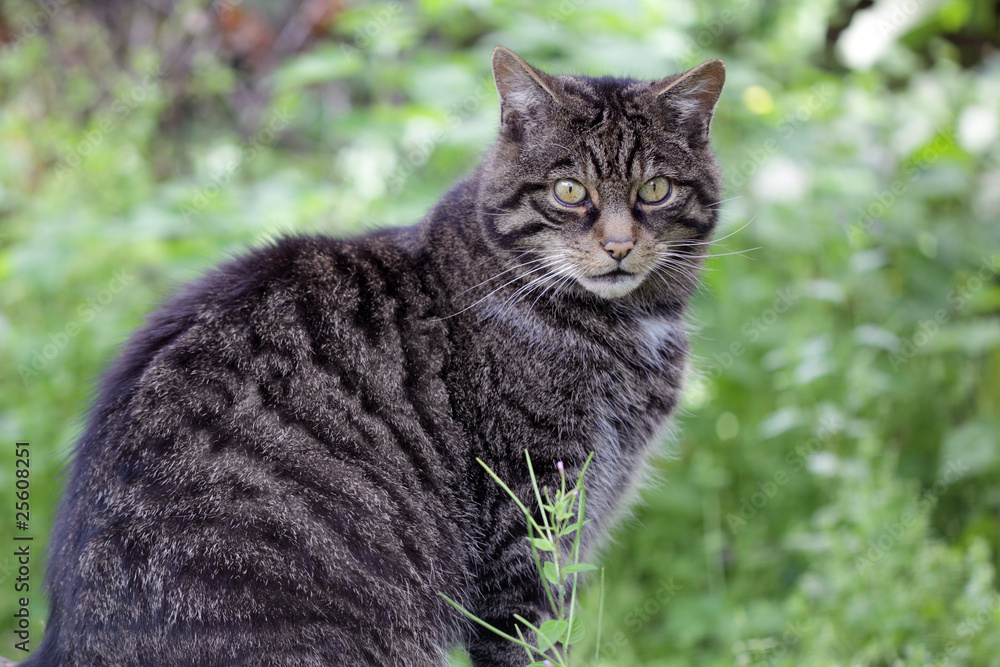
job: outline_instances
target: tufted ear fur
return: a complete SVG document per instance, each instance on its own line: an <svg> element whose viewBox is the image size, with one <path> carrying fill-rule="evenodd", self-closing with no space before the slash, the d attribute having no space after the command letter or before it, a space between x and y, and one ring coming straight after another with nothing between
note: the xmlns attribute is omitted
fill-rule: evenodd
<svg viewBox="0 0 1000 667"><path fill-rule="evenodd" d="M544 120L559 106L558 97L553 90L556 86L552 77L533 68L513 52L499 45L494 51L492 61L493 74L500 100L501 120L501 131L515 140L520 140L524 133L525 125L533 120Z"/></svg>
<svg viewBox="0 0 1000 667"><path fill-rule="evenodd" d="M692 142L703 142L707 141L715 107L721 93L725 80L725 66L723 60L715 59L703 63L676 77L670 77L652 85L651 94L656 103L664 105L676 123L682 127L686 127Z"/></svg>

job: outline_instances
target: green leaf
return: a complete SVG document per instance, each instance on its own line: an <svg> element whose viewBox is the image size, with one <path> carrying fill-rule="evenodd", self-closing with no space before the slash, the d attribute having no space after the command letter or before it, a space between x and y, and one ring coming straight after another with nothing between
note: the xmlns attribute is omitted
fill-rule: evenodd
<svg viewBox="0 0 1000 667"><path fill-rule="evenodd" d="M581 616L575 616L572 620L572 627L568 634L568 639L565 643L569 645L580 642L585 636L585 628Z"/></svg>
<svg viewBox="0 0 1000 667"><path fill-rule="evenodd" d="M573 523L568 525L562 529L557 532L558 536L562 536L570 534L580 529L583 525L579 520Z"/></svg>
<svg viewBox="0 0 1000 667"><path fill-rule="evenodd" d="M575 497L565 497L556 503L556 510L555 514L558 521L562 522L574 516L575 512Z"/></svg>
<svg viewBox="0 0 1000 667"><path fill-rule="evenodd" d="M554 619L545 622L540 626L537 634L539 646L542 650L546 651L552 649L566 638L569 623L565 620L558 620Z"/></svg>
<svg viewBox="0 0 1000 667"><path fill-rule="evenodd" d="M543 573L548 581L555 585L560 585L560 580L555 563L552 561L546 561L543 566Z"/></svg>
<svg viewBox="0 0 1000 667"><path fill-rule="evenodd" d="M596 570L599 569L595 565L587 563L577 563L565 567L563 570L566 574Z"/></svg>
<svg viewBox="0 0 1000 667"><path fill-rule="evenodd" d="M554 552L555 549L553 543L549 540L545 538L540 538L528 537L529 541L535 548L539 550L544 551Z"/></svg>

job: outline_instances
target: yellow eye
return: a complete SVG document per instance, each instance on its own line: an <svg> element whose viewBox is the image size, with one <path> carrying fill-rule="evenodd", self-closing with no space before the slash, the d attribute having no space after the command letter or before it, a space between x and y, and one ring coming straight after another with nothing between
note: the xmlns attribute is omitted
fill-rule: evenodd
<svg viewBox="0 0 1000 667"><path fill-rule="evenodd" d="M651 204L660 203L664 201L670 196L672 189L671 181L665 177L655 177L643 184L638 191L638 196L643 202Z"/></svg>
<svg viewBox="0 0 1000 667"><path fill-rule="evenodd" d="M587 193L583 185L578 181L571 179L561 179L556 182L553 187L553 194L560 203L573 206L581 203L586 199Z"/></svg>

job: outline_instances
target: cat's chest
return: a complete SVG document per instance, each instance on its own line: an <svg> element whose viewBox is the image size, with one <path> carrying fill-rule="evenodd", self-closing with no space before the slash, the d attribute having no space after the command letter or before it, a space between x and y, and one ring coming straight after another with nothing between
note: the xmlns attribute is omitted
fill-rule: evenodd
<svg viewBox="0 0 1000 667"><path fill-rule="evenodd" d="M686 340L682 322L675 318L643 315L617 321L595 332L522 321L496 334L494 359L501 370L496 379L509 390L532 398L532 403L549 411L562 432L584 440L588 433L610 430L627 444L647 436L672 408L674 399L682 381L686 362Z"/></svg>
<svg viewBox="0 0 1000 667"><path fill-rule="evenodd" d="M631 412L637 407L641 407L657 394L670 390L678 380L685 362L686 340L683 325L676 319L646 315L632 318L611 329L609 334L596 339L592 337L568 341L561 349L561 361L572 368L578 384L592 388L591 397L595 410L606 410L614 413Z"/></svg>
<svg viewBox="0 0 1000 667"><path fill-rule="evenodd" d="M595 541L635 497L647 470L647 461L679 397L686 364L686 339L680 319L643 315L588 330L556 326L533 320L494 321L463 354L461 370L454 376L469 387L466 426L471 437L480 447L508 460L519 460L527 448L536 460L563 461L574 474L592 452L595 458L588 474L588 512L595 521Z"/></svg>
<svg viewBox="0 0 1000 667"><path fill-rule="evenodd" d="M590 345L573 345L571 358L564 362L573 369L579 390L570 397L578 404L565 406L567 411L576 410L587 416L578 436L595 455L595 473L592 482L595 515L610 516L624 501L627 505L641 481L646 461L679 399L686 368L686 336L682 322L676 319L646 315L621 323L615 336Z"/></svg>

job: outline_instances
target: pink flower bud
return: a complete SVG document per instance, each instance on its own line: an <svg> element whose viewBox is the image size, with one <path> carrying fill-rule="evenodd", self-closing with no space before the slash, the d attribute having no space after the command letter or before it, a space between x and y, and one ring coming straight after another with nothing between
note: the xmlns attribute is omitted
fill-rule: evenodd
<svg viewBox="0 0 1000 667"><path fill-rule="evenodd" d="M561 460L556 463L557 470L558 470L560 474L564 474L565 470L563 462Z"/></svg>

